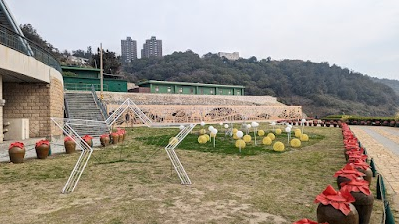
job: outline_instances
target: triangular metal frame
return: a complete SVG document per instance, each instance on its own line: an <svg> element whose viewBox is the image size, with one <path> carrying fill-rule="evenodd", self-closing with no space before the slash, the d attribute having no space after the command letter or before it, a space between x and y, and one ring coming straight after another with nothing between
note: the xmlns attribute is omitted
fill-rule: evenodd
<svg viewBox="0 0 399 224"><path fill-rule="evenodd" d="M76 187L85 168L92 154L93 150L74 130L67 121L69 121L72 119L54 118L50 119L62 130L64 134L70 137L82 151L82 152L77 161L65 185L62 190L62 193L69 193L73 192Z"/></svg>

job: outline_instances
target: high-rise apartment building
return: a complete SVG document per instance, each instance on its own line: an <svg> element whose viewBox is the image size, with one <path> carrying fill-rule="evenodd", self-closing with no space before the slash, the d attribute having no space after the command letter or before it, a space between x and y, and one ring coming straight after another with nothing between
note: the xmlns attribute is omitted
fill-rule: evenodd
<svg viewBox="0 0 399 224"><path fill-rule="evenodd" d="M146 41L143 45L143 49L141 51L141 58L147 58L155 56L156 57L162 57L162 40L157 40L155 36L152 36L151 39L147 40Z"/></svg>
<svg viewBox="0 0 399 224"><path fill-rule="evenodd" d="M129 63L137 59L137 44L136 40L132 40L131 37L127 37L127 39L125 40L121 40L121 55L122 63Z"/></svg>

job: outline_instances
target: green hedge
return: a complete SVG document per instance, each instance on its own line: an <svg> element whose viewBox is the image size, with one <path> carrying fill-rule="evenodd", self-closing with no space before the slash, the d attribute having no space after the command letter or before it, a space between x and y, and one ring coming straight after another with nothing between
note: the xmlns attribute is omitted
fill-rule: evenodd
<svg viewBox="0 0 399 224"><path fill-rule="evenodd" d="M321 119L324 120L343 120L343 116L347 121L355 121L355 120L360 122L361 121L395 121L395 117L365 117L353 115L330 115Z"/></svg>

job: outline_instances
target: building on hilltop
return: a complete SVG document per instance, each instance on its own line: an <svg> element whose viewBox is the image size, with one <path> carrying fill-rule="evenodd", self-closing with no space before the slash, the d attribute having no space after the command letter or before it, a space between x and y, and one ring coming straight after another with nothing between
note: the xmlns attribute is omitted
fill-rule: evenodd
<svg viewBox="0 0 399 224"><path fill-rule="evenodd" d="M65 66L61 66L63 73L64 89L69 90L90 91L92 84L97 92L101 89L100 80L101 76L100 75L100 69L92 68L75 67ZM103 74L103 90L111 92L127 92L127 82L123 76L115 74Z"/></svg>
<svg viewBox="0 0 399 224"><path fill-rule="evenodd" d="M147 41L143 44L143 48L141 51L141 58L158 57L162 57L162 40L157 40L155 36L152 36L151 39L145 40Z"/></svg>
<svg viewBox="0 0 399 224"><path fill-rule="evenodd" d="M132 40L131 37L127 37L126 40L121 40L121 57L122 63L131 63L132 61L137 59L137 44L136 40Z"/></svg>
<svg viewBox="0 0 399 224"><path fill-rule="evenodd" d="M152 80L148 80L150 81L145 81L138 83L139 88L136 88L135 91L141 92L145 92L165 94L182 94L203 95L244 95L244 91L245 87L236 85L228 85L206 84L200 83L178 82L158 81Z"/></svg>
<svg viewBox="0 0 399 224"><path fill-rule="evenodd" d="M239 52L228 53L222 52L218 52L217 56L218 55L220 57L225 57L226 59L234 61L234 60L238 60L239 58Z"/></svg>

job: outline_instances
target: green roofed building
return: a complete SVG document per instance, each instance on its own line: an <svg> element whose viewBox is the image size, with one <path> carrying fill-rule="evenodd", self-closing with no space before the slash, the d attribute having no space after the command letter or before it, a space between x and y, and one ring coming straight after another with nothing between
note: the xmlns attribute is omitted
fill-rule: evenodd
<svg viewBox="0 0 399 224"><path fill-rule="evenodd" d="M237 85L229 85L207 84L200 83L178 82L158 81L152 80L148 80L150 81L145 81L138 83L139 88L141 92L145 92L165 94L181 94L204 95L244 95L244 91L245 87Z"/></svg>
<svg viewBox="0 0 399 224"><path fill-rule="evenodd" d="M65 66L61 66L62 70L64 85L65 90L71 90L90 91L93 84L96 91L100 91L101 87L100 86L100 69L93 68L73 67ZM109 74L103 74L103 90L111 92L127 92L127 81L123 79L124 77L119 75Z"/></svg>

